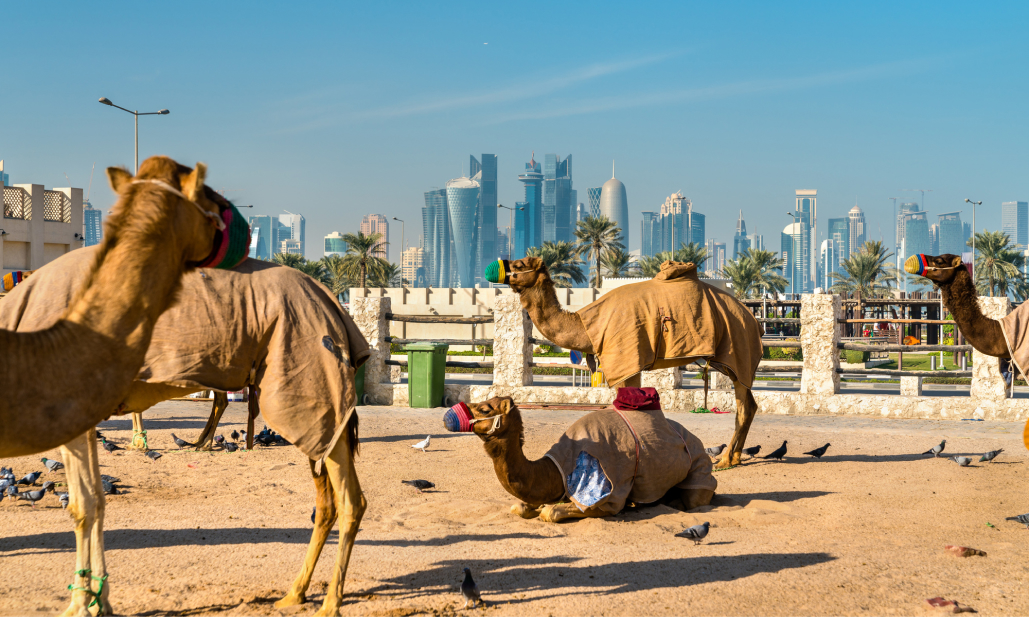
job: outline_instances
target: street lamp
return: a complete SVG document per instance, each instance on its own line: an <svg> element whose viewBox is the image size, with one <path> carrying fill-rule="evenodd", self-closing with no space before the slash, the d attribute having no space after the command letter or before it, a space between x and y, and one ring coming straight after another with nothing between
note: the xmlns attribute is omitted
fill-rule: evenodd
<svg viewBox="0 0 1029 617"><path fill-rule="evenodd" d="M513 239L514 231L513 218L515 210L524 211L525 207L514 208L498 204L498 209L502 208L510 210L510 219L508 235L508 253L509 259L513 258Z"/></svg>
<svg viewBox="0 0 1029 617"><path fill-rule="evenodd" d="M795 265L797 261L797 248L796 244L799 234L794 233L796 229L791 229L792 243L792 250L791 261L795 263L790 264L791 274L791 292L796 295L795 280L795 275L796 269ZM801 213L787 211L787 215L793 219L794 225L797 225L797 218Z"/></svg>
<svg viewBox="0 0 1029 617"><path fill-rule="evenodd" d="M156 112L140 112L124 108L114 104L110 100L105 97L100 97L99 103L120 109L134 115L135 119L135 170L134 174L138 174L138 117L142 115L166 115L171 112L167 109L162 109Z"/></svg>
<svg viewBox="0 0 1029 617"><path fill-rule="evenodd" d="M406 248L405 227L405 221L396 217L393 217L393 220L398 221L402 223L402 232L401 247L402 245L401 254L401 264L403 261L403 253Z"/></svg>
<svg viewBox="0 0 1029 617"><path fill-rule="evenodd" d="M972 241L973 254L972 257L972 278L974 283L975 277L975 259L976 257L975 240L976 229L975 224L975 218L976 206L981 205L982 201L976 202L966 198L964 202L969 203L973 206L973 218Z"/></svg>

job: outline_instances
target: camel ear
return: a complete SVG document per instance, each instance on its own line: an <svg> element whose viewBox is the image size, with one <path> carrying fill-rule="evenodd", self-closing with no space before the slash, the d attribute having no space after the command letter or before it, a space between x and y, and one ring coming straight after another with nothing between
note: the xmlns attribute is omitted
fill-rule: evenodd
<svg viewBox="0 0 1029 617"><path fill-rule="evenodd" d="M532 269L538 272L543 270L545 268L545 264L541 258L537 257L527 257L526 259Z"/></svg>
<svg viewBox="0 0 1029 617"><path fill-rule="evenodd" d="M117 167L109 167L106 171L110 186L116 194L120 194L123 188L127 186L132 181L133 177L128 171L123 168Z"/></svg>
<svg viewBox="0 0 1029 617"><path fill-rule="evenodd" d="M196 202L203 191L203 187L205 182L207 168L204 163L198 162L192 172L180 179L183 194L191 201Z"/></svg>
<svg viewBox="0 0 1029 617"><path fill-rule="evenodd" d="M960 267L962 264L962 257L960 256L955 256L953 260L952 261L952 267Z"/></svg>
<svg viewBox="0 0 1029 617"><path fill-rule="evenodd" d="M505 397L501 399L499 407L500 411L503 415L507 415L511 411L513 404L513 400L509 397Z"/></svg>

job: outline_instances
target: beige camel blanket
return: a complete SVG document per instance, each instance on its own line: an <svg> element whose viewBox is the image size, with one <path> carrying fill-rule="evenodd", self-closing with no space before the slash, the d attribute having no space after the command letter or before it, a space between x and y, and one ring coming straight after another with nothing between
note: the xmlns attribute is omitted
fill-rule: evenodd
<svg viewBox="0 0 1029 617"><path fill-rule="evenodd" d="M698 358L707 359L715 368L751 388L754 375L763 351L758 323L749 311L731 295L700 281L694 264L667 261L662 264L660 273L653 280L617 287L577 312L583 323L609 384L614 386L642 371L679 366Z"/></svg>
<svg viewBox="0 0 1029 617"><path fill-rule="evenodd" d="M294 269L250 258L233 270L198 269L184 274L178 302L158 319L144 364L120 412L140 411L189 389L241 390L250 384L252 369L264 421L316 462L328 454L347 422L356 402L354 373L370 354L366 340L326 287ZM0 328L29 331L46 328L55 322L67 307L92 264L96 249L92 247L73 251L39 270L0 301Z"/></svg>
<svg viewBox="0 0 1029 617"><path fill-rule="evenodd" d="M546 454L558 467L565 483L567 496L582 510L615 514L621 511L627 501L638 503L658 502L672 487L716 490L717 482L712 473L712 462L699 439L679 424L666 418L660 410L639 411L635 410L606 410L593 412L577 420ZM589 482L588 478L598 462L602 473L598 482Z"/></svg>
<svg viewBox="0 0 1029 617"><path fill-rule="evenodd" d="M1024 302L1012 312L999 320L1006 342L1009 354L1023 380L1028 373L1025 369L1029 368L1029 302Z"/></svg>

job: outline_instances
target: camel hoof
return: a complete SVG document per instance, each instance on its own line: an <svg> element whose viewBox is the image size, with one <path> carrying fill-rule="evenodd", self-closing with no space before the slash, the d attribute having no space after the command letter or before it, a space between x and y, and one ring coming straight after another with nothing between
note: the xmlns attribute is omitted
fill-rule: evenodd
<svg viewBox="0 0 1029 617"><path fill-rule="evenodd" d="M539 509L539 519L544 522L553 523L559 522L557 504L548 504Z"/></svg>
<svg viewBox="0 0 1029 617"><path fill-rule="evenodd" d="M339 617L339 607L328 607L322 606L314 615L314 617Z"/></svg>
<svg viewBox="0 0 1029 617"><path fill-rule="evenodd" d="M291 593L274 603L275 608L283 608L300 605L306 603L306 598L304 594L295 594Z"/></svg>
<svg viewBox="0 0 1029 617"><path fill-rule="evenodd" d="M510 512L524 519L533 519L540 516L540 510L523 503L519 503L512 506L511 505Z"/></svg>
<svg viewBox="0 0 1029 617"><path fill-rule="evenodd" d="M724 470L740 464L740 459L738 455L734 457L727 453L724 455L714 467L715 470Z"/></svg>
<svg viewBox="0 0 1029 617"><path fill-rule="evenodd" d="M92 617L90 612L87 609L85 605L73 602L64 612L60 614L60 617Z"/></svg>

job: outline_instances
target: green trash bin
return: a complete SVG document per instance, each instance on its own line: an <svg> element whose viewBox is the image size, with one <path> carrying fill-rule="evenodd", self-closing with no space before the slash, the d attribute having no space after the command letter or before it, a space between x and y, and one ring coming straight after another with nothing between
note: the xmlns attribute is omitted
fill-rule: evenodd
<svg viewBox="0 0 1029 617"><path fill-rule="evenodd" d="M421 408L431 408L443 406L446 357L449 345L440 343L411 343L405 347L408 357L408 380L409 402L410 407Z"/></svg>

